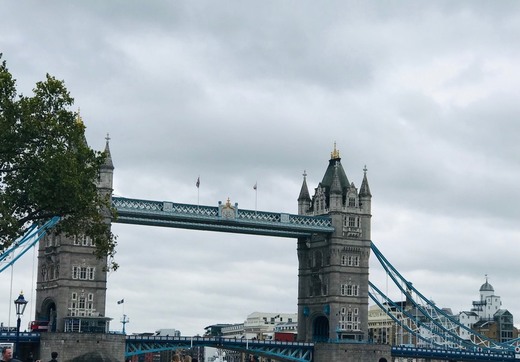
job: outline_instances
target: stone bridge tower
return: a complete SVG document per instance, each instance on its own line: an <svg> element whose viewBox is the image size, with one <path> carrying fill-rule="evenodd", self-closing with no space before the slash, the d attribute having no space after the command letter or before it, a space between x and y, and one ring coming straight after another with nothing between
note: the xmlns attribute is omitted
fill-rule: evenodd
<svg viewBox="0 0 520 362"><path fill-rule="evenodd" d="M104 333L108 332L110 318L105 315L107 281L107 274L105 270L107 263L107 258L98 259L93 253L95 247L89 237L82 236L70 237L49 232L39 243L38 258L38 272L36 290L36 309L35 322L39 323L52 332L91 332ZM100 176L97 184L99 192L111 195L113 186L113 165L109 147L108 136L105 148L107 157L100 170Z"/></svg>
<svg viewBox="0 0 520 362"><path fill-rule="evenodd" d="M298 200L298 211L300 215L321 216L330 216L335 232L329 235L317 234L309 238L299 238L298 243L299 276L298 297L298 340L303 341L325 341L333 339L364 341L368 340L368 293L369 259L371 244L371 196L365 169L363 179L359 189L349 181L341 163L340 153L334 145L330 160L322 180L318 185L312 198L308 190L305 173L302 187Z"/></svg>

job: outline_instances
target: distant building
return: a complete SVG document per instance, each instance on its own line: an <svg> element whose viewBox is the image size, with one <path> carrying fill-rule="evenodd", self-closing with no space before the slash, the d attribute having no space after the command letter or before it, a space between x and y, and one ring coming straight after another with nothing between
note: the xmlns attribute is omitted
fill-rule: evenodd
<svg viewBox="0 0 520 362"><path fill-rule="evenodd" d="M255 312L248 315L244 325L244 337L248 339L257 339L261 340L268 339L273 339L275 326L281 323L297 323L298 319L298 315L295 313L290 314L284 313L267 313Z"/></svg>
<svg viewBox="0 0 520 362"><path fill-rule="evenodd" d="M205 330L204 336L223 336L223 331L222 333L223 328L230 326L232 324L213 324L215 325L211 325L204 328Z"/></svg>
<svg viewBox="0 0 520 362"><path fill-rule="evenodd" d="M444 324L453 319L463 326L458 328L459 337L466 340L471 340L472 331L498 342L503 343L518 337L518 329L514 327L513 315L506 309L501 308L502 304L500 296L495 295L494 289L486 278L486 282L479 288L480 299L472 302L472 307L470 311L463 311L454 316L450 308L442 308L443 314L438 315L438 321ZM408 321L410 329L417 331L418 338L397 323L385 311L376 305L370 306L368 316L369 340L379 344L402 345L413 345L420 347L443 344L447 347L455 346L455 342L448 342L444 341L434 333L437 328L421 310L425 310L427 314L432 314L431 306L422 305L420 310L407 301L396 302L396 307L389 307L395 318L399 320L404 320L403 315L399 310L404 310L407 314L415 317L418 322L416 326L412 321Z"/></svg>
<svg viewBox="0 0 520 362"><path fill-rule="evenodd" d="M244 323L239 323L235 324L231 324L221 328L221 332L223 337L230 338L244 338Z"/></svg>
<svg viewBox="0 0 520 362"><path fill-rule="evenodd" d="M512 314L507 310L501 308L502 304L500 296L494 295L496 294L486 275L486 282L479 288L480 298L478 301L473 301L471 312L464 311L459 313L459 322L468 328L473 330L490 339L503 343L518 337L518 331L514 326L514 319ZM458 333L463 339L469 339L469 332L462 330Z"/></svg>
<svg viewBox="0 0 520 362"><path fill-rule="evenodd" d="M374 343L381 344L397 345L405 343L402 341L409 339L405 337L403 331L388 314L377 305L373 305L369 307L368 314L368 326L369 340ZM397 311L394 306L394 315L401 320L402 313ZM406 302L399 303L404 307Z"/></svg>
<svg viewBox="0 0 520 362"><path fill-rule="evenodd" d="M262 340L269 339L274 339L274 333L278 331L286 333L297 334L297 313L276 313L254 312L247 316L247 318L243 323L229 324L218 324L209 326L205 328L205 336L221 336L227 338L254 339Z"/></svg>
<svg viewBox="0 0 520 362"><path fill-rule="evenodd" d="M155 331L155 335L158 336L166 336L179 337L181 336L181 332L180 331L173 328L169 328L171 329L160 329Z"/></svg>

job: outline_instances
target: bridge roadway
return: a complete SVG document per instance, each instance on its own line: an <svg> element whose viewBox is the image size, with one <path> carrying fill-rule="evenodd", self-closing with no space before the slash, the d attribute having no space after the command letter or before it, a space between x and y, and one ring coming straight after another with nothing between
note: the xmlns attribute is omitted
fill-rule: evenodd
<svg viewBox="0 0 520 362"><path fill-rule="evenodd" d="M126 335L125 357L178 349L186 349L198 346L205 346L241 352L257 355L281 361L294 362L311 362L313 359L314 343L251 340L234 338L212 337L184 337L162 336L132 335ZM40 332L19 332L19 342L23 344L40 344ZM0 343L15 343L17 339L16 332L0 332Z"/></svg>
<svg viewBox="0 0 520 362"><path fill-rule="evenodd" d="M307 216L284 213L239 209L237 204L231 205L228 201L225 205L219 202L219 206L208 206L176 203L165 201L157 201L134 199L119 197L112 197L112 206L117 210L118 218L113 222L122 223L213 231L296 238L301 237L307 237L315 233L332 233L334 229L330 218L325 216Z"/></svg>
<svg viewBox="0 0 520 362"><path fill-rule="evenodd" d="M170 350L183 349L199 346L205 346L237 351L261 356L281 361L294 362L313 362L314 343L272 341L249 340L243 339L216 337L180 337L162 336L128 335L126 338L125 357ZM413 358L419 358L450 361L480 362L485 361L520 361L520 353L516 353L511 350L495 351L474 351L455 349L421 348L416 347L394 346L390 349L392 357ZM20 343L40 344L40 332L20 332L19 337ZM16 343L16 332L0 332L0 343ZM350 343L346 341L326 341L330 343Z"/></svg>

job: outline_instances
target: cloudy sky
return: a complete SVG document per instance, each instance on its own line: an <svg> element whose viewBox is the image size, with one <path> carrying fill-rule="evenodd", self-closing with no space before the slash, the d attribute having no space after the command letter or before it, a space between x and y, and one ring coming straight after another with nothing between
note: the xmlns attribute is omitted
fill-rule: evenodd
<svg viewBox="0 0 520 362"><path fill-rule="evenodd" d="M470 309L486 276L520 327L520 284L518 272L520 229L520 101L520 2L491 1L288 1L192 2L154 1L3 1L1 7L0 48L21 93L27 94L48 73L65 81L85 122L87 138L93 148L102 150L108 132L115 171L114 194L119 196L197 204L196 178L200 176L200 204L215 206L228 198L241 208L255 209L254 183L258 182L258 210L295 213L304 169L311 193L323 176L335 141L349 179L360 186L365 164L372 195L372 239L379 249L424 295L455 312ZM176 327L185 335L201 334L209 324L243 322L251 312L297 312L297 265L296 240L115 224L112 231L118 235L117 270L109 275L106 314L114 318L112 329L121 329L121 315L129 315L128 333ZM27 299L34 300L33 255L28 255L13 268L13 294L23 288ZM0 321L8 322L8 306L17 295L8 297L12 278L7 270L0 275ZM385 276L373 257L370 280L384 289Z"/></svg>

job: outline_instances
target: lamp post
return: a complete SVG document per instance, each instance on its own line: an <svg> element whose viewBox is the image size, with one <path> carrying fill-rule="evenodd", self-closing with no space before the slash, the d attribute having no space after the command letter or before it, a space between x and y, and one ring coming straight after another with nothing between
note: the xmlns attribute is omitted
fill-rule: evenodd
<svg viewBox="0 0 520 362"><path fill-rule="evenodd" d="M21 317L23 314L25 310L26 306L28 302L25 299L23 295L23 291L21 291L19 296L14 302L16 308L17 320L16 340L14 357L18 357L19 351L19 336L21 321Z"/></svg>

